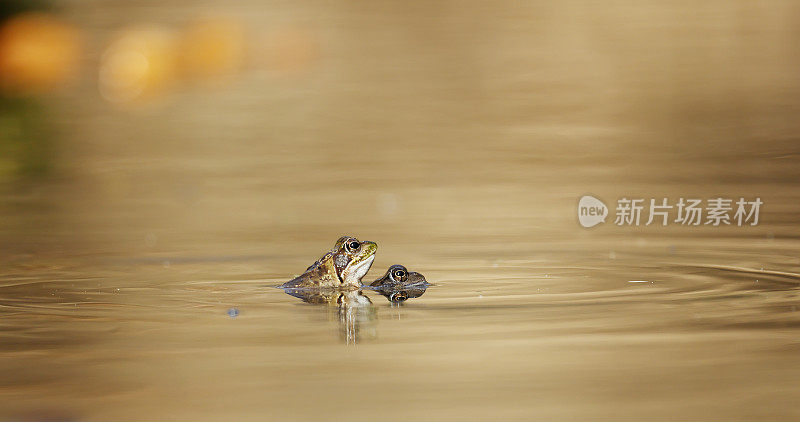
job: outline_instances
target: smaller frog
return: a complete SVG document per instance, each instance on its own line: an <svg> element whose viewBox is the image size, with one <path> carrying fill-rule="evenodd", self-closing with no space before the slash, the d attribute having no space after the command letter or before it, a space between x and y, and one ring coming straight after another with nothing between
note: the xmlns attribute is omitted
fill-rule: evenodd
<svg viewBox="0 0 800 422"><path fill-rule="evenodd" d="M429 285L422 274L415 272L409 272L406 267L399 265L392 265L384 276L374 281L370 286L376 291L387 298L391 302L395 303L402 302L410 298L415 298L423 295Z"/></svg>
<svg viewBox="0 0 800 422"><path fill-rule="evenodd" d="M390 266L385 275L370 284L371 287L378 287L382 286L387 287L396 287L421 284L428 284L425 278L422 274L415 272L410 272L402 265L395 264L395 265Z"/></svg>
<svg viewBox="0 0 800 422"><path fill-rule="evenodd" d="M367 273L371 266L377 250L377 243L369 241L360 241L354 237L348 236L342 236L336 243L333 248L307 269L303 274L280 286L282 288L313 288L326 287L359 288L363 277Z"/></svg>

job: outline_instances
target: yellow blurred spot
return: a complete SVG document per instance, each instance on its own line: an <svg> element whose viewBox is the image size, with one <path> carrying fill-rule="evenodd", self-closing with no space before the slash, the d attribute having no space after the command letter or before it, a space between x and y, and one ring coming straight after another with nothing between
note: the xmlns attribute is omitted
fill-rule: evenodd
<svg viewBox="0 0 800 422"><path fill-rule="evenodd" d="M107 48L101 60L99 78L99 89L102 96L109 101L119 103L157 96L170 87L174 81L176 60L175 55L176 42L168 32L157 29L136 29L124 31L117 40Z"/></svg>
<svg viewBox="0 0 800 422"><path fill-rule="evenodd" d="M80 47L80 36L76 29L52 16L40 13L25 13L9 19L0 28L0 89L8 93L40 93L49 91L64 83L76 71Z"/></svg>
<svg viewBox="0 0 800 422"><path fill-rule="evenodd" d="M197 22L189 27L181 38L179 51L183 75L192 79L203 79L224 76L235 72L240 69L243 60L245 40L244 32L238 23L219 19Z"/></svg>

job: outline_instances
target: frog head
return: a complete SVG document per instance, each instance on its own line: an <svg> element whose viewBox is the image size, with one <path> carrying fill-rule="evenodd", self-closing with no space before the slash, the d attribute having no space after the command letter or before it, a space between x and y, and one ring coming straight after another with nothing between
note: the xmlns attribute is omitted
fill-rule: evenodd
<svg viewBox="0 0 800 422"><path fill-rule="evenodd" d="M422 274L415 272L409 272L406 267L399 265L392 265L388 270L384 276L374 281L370 286L377 292L384 296L395 305L411 298L415 298L423 295L429 285Z"/></svg>
<svg viewBox="0 0 800 422"><path fill-rule="evenodd" d="M330 258L336 273L342 285L353 286L361 286L361 280L371 267L377 250L377 243L369 241L362 241L350 236L342 236L336 243L330 254Z"/></svg>
<svg viewBox="0 0 800 422"><path fill-rule="evenodd" d="M422 274L415 272L409 272L405 266L396 264L389 267L385 275L371 283L370 286L375 287L381 286L392 287L411 285L426 284L427 282L425 278Z"/></svg>

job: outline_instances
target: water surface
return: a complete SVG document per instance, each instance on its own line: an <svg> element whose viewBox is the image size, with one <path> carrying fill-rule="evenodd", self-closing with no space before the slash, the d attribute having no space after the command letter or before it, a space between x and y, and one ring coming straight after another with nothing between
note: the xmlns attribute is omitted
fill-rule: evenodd
<svg viewBox="0 0 800 422"><path fill-rule="evenodd" d="M136 108L110 106L98 93L95 73L87 73L72 90L49 100L48 123L57 128L58 163L49 179L3 181L0 202L0 420L61 420L65 421L374 419L399 420L796 420L800 366L800 188L798 19L794 2L679 4L501 2L494 6L442 4L425 8L391 0L361 5L294 5L239 1L223 11L242 20L256 44L285 26L318 39L319 57L295 73L275 73L253 58L240 76L219 87L181 88ZM368 280L379 278L392 263L423 273L433 285L421 296L396 305L374 292L321 304L307 303L274 287L301 272L344 234L378 242L379 250ZM577 223L575 206L586 193L612 204L619 198L760 197L764 202L759 225L751 227L619 227L610 223L586 230ZM69 2L64 12L85 28L92 43L85 65L96 67L105 41L122 26L142 23L177 25L213 10L184 2L135 1L113 7L103 2Z"/></svg>

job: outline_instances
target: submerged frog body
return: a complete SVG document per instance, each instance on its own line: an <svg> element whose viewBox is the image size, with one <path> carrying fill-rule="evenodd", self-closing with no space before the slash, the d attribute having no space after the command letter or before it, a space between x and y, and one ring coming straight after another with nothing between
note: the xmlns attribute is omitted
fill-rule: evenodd
<svg viewBox="0 0 800 422"><path fill-rule="evenodd" d="M376 243L369 241L361 241L351 236L343 236L336 243L333 248L307 269L303 274L279 287L286 288L342 287L351 288L357 288L361 286L361 280L371 267L377 247Z"/></svg>
<svg viewBox="0 0 800 422"><path fill-rule="evenodd" d="M337 306L341 308L350 308L367 307L372 304L371 300L360 290L308 289L286 289L285 293L291 296L296 297L307 303L318 305L324 305Z"/></svg>
<svg viewBox="0 0 800 422"><path fill-rule="evenodd" d="M422 274L415 272L409 272L403 265L392 265L384 276L374 281L370 286L376 291L387 298L390 302L402 302L410 298L415 298L423 295L429 285Z"/></svg>

